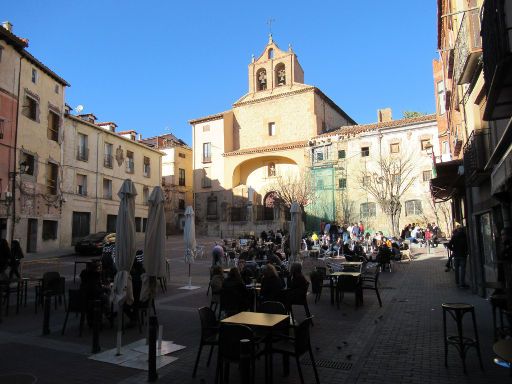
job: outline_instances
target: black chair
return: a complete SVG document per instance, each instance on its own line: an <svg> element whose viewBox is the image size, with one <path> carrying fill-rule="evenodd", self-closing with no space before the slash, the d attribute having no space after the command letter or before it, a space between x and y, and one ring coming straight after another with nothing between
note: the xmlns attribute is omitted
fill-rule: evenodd
<svg viewBox="0 0 512 384"><path fill-rule="evenodd" d="M201 333L200 344L199 349L194 367L193 373L192 377L195 377L199 361L203 346L211 346L207 364L209 366L213 352L213 348L219 344L219 324L216 318L215 314L209 307L203 307L198 310L201 324Z"/></svg>
<svg viewBox="0 0 512 384"><path fill-rule="evenodd" d="M229 380L229 369L230 363L240 363L240 341L245 339L250 341L251 378L252 378L251 382L254 382L255 363L255 338L252 329L245 325L233 324L222 324L219 334L219 342L217 366L215 383L224 383L224 377Z"/></svg>
<svg viewBox="0 0 512 384"><path fill-rule="evenodd" d="M43 305L44 296L55 297L55 309L57 309L57 300L60 302L64 301L64 306L66 310L67 306L66 304L65 289L65 278L60 276L59 272L45 272L42 279L41 285L36 286L36 290L35 311L37 313L37 305Z"/></svg>
<svg viewBox="0 0 512 384"><path fill-rule="evenodd" d="M223 313L225 317L229 317L247 309L248 309L248 305L247 300L237 291L233 289L222 289L220 293L220 302L219 319Z"/></svg>
<svg viewBox="0 0 512 384"><path fill-rule="evenodd" d="M346 276L339 276L337 281L336 288L336 300L338 310L341 304L340 303L343 299L345 292L351 292L355 294L355 301L356 309L363 302L363 298L362 289L361 279L358 277L348 275Z"/></svg>
<svg viewBox="0 0 512 384"><path fill-rule="evenodd" d="M311 278L312 289L315 294L315 303L317 303L320 299L323 288L329 288L332 294L333 287L332 282L329 277L327 277L327 267L316 267L314 272L318 272L319 276L318 278L316 274L312 273Z"/></svg>
<svg viewBox="0 0 512 384"><path fill-rule="evenodd" d="M276 301L266 301L262 303L261 303L258 308L258 312L262 313L275 314L282 314L286 316L287 312L286 308L283 303Z"/></svg>
<svg viewBox="0 0 512 384"><path fill-rule="evenodd" d="M375 274L366 274L362 275L362 279L361 288L363 290L372 290L376 292L377 297L379 304L380 307L382 307L382 303L378 287L378 280L380 272L378 268L377 267L374 273ZM362 295L361 298L362 300Z"/></svg>
<svg viewBox="0 0 512 384"><path fill-rule="evenodd" d="M61 334L64 335L69 315L70 311L80 316L79 336L82 336L82 331L86 313L87 305L85 293L79 289L69 289L68 294L68 302L66 314Z"/></svg>
<svg viewBox="0 0 512 384"><path fill-rule="evenodd" d="M310 284L308 283L305 289L306 290L291 289L287 291L287 306L291 316L292 321L294 324L295 320L293 309L293 305L300 305L304 307L305 313L307 318L312 318L309 308L307 300L307 294ZM313 324L312 320L311 322L312 326Z"/></svg>
<svg viewBox="0 0 512 384"><path fill-rule="evenodd" d="M287 340L283 340L274 344L272 348L272 353L279 353L283 355L283 367L285 376L288 376L289 372L289 357L291 356L295 358L300 379L302 384L304 384L304 380L300 362L300 357L308 352L315 375L316 383L319 384L319 379L313 354L310 341L310 334L309 329L311 322L311 318L307 318L298 325L294 327L294 337L288 336Z"/></svg>

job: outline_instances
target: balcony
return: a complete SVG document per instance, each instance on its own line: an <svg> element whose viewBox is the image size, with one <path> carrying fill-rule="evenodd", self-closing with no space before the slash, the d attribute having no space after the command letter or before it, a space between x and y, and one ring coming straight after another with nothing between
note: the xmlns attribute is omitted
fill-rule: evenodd
<svg viewBox="0 0 512 384"><path fill-rule="evenodd" d="M463 159L465 176L467 185L478 185L488 177L490 173L484 170L489 159L490 151L489 145L490 135L489 129L480 129L482 130L473 131L469 137L464 147L464 155Z"/></svg>
<svg viewBox="0 0 512 384"><path fill-rule="evenodd" d="M76 159L80 161L88 161L89 151L89 149L84 147L78 146L77 148Z"/></svg>
<svg viewBox="0 0 512 384"><path fill-rule="evenodd" d="M463 14L460 26L454 48L454 79L457 84L461 85L470 82L478 65L478 62L482 54L482 42L480 36L480 28L479 9L474 9Z"/></svg>
<svg viewBox="0 0 512 384"><path fill-rule="evenodd" d="M482 22L482 38L485 49L483 53L484 65L484 77L487 90L487 103L484 115L484 120L496 120L510 117L512 108L512 42L511 38L512 20L510 16L512 13L512 5L510 1L500 0L486 0L484 4ZM506 16L508 14L508 21Z"/></svg>

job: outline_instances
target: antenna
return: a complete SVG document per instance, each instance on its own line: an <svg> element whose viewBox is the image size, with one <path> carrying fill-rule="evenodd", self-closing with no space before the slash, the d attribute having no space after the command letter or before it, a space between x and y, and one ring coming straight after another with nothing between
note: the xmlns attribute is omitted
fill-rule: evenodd
<svg viewBox="0 0 512 384"><path fill-rule="evenodd" d="M75 111L79 114L83 111L84 107L83 105L78 105L75 109Z"/></svg>

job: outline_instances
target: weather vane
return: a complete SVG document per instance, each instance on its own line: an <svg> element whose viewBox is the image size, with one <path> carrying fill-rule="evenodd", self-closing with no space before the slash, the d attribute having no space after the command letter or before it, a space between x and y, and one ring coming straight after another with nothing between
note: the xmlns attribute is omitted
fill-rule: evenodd
<svg viewBox="0 0 512 384"><path fill-rule="evenodd" d="M267 20L267 24L269 27L269 33L271 36L272 32L272 23L275 22L275 19L271 18L269 18L268 22Z"/></svg>

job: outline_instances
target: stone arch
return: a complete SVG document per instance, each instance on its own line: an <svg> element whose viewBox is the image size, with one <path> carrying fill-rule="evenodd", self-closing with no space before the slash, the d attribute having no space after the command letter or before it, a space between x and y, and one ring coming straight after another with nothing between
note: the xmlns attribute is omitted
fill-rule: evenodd
<svg viewBox="0 0 512 384"><path fill-rule="evenodd" d="M239 185L243 185L252 184L247 181L256 177L254 172L258 172L258 178L272 178L273 176L269 175L270 164L273 164L274 168L275 176L278 176L280 168L293 167L298 167L297 162L291 158L283 156L274 156L266 155L268 156L263 156L246 159L247 160L241 162L234 167L232 179L232 186L235 187Z"/></svg>

